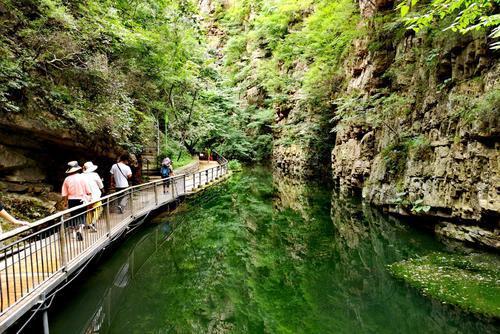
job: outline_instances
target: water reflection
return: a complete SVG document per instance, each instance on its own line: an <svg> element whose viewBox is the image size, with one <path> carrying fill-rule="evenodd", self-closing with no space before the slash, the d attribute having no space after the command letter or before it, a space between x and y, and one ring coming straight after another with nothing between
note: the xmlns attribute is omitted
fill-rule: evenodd
<svg viewBox="0 0 500 334"><path fill-rule="evenodd" d="M114 317L120 310L124 294L127 288L134 279L135 275L139 272L149 258L165 243L172 232L171 223L165 222L134 237L125 244L109 259L99 264L104 270L91 273L89 278L85 277L83 286L72 286L56 305L55 309L51 310L54 319L51 323L51 332L62 333L107 333ZM64 314L64 319L60 319L60 314ZM64 298L67 294L71 298Z"/></svg>
<svg viewBox="0 0 500 334"><path fill-rule="evenodd" d="M117 255L121 260L107 282L107 289L87 318L84 333L332 333L487 333L496 331L495 324L482 321L456 309L430 301L391 277L386 270L386 264L444 248L432 236L384 215L352 197L331 192L317 184L306 183L276 174L272 176L267 169L254 169L233 177L228 184L211 190L192 201L172 219L172 223L146 233L125 256ZM54 315L56 333L74 332L67 319L68 309ZM103 282L98 275L88 288L92 289ZM67 308L85 314L76 302Z"/></svg>
<svg viewBox="0 0 500 334"><path fill-rule="evenodd" d="M386 265L407 258L426 254L434 250L443 250L445 246L437 242L432 235L416 229L395 219L382 214L368 205L359 203L356 199L334 192L331 203L331 216L335 231L335 252L338 256L335 276L339 291L344 291L337 295L336 303L346 310L350 321L355 324L357 331L365 333L375 332L390 333L438 333L442 332L465 333L482 333L497 332L494 324L480 321L476 318L452 307L433 301L421 296L414 290L395 280L389 275Z"/></svg>

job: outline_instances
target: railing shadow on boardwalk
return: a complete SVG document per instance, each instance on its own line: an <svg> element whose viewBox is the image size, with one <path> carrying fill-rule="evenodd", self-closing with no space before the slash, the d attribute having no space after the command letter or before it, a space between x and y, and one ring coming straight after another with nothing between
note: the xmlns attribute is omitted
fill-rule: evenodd
<svg viewBox="0 0 500 334"><path fill-rule="evenodd" d="M58 286L109 244L121 236L133 222L147 215L152 211L174 201L219 178L228 172L228 160L215 153L219 165L188 175L184 174L131 187L127 189L104 197L97 201L54 214L34 223L28 227L20 228L6 233L0 236L0 332L2 332L20 317L36 305L42 306ZM96 229L84 228L83 240L78 240L75 227L83 223L88 224L93 223Z"/></svg>

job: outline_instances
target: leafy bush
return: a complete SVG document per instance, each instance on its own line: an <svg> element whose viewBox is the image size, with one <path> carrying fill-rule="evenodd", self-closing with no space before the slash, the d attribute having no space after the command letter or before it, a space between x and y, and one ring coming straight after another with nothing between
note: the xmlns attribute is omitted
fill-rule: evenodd
<svg viewBox="0 0 500 334"><path fill-rule="evenodd" d="M229 169L233 171L238 171L242 170L242 166L240 162L237 160L230 160L228 164Z"/></svg>
<svg viewBox="0 0 500 334"><path fill-rule="evenodd" d="M174 168L179 168L188 164L194 161L192 155L179 143L170 139L165 141L161 149L160 155L158 157L158 166L160 166L162 161L168 156L171 160Z"/></svg>
<svg viewBox="0 0 500 334"><path fill-rule="evenodd" d="M498 126L498 121L500 118L500 88L494 88L479 97L461 94L453 94L450 96L450 100L453 112L452 116L456 117L468 124L475 122L481 122L488 125L490 128L494 128Z"/></svg>
<svg viewBox="0 0 500 334"><path fill-rule="evenodd" d="M482 30L493 26L493 31L490 36L494 38L500 38L500 15L498 15L498 0L477 0L473 1L465 0L434 0L430 1L412 0L411 2L405 1L401 1L398 6L404 21L410 29L417 31L435 26L437 22L445 20L451 21L444 30L451 30L465 34L475 30ZM497 41L492 44L492 48L496 49L500 48L500 42Z"/></svg>
<svg viewBox="0 0 500 334"><path fill-rule="evenodd" d="M396 177L402 175L406 168L406 164L408 153L408 146L404 143L394 143L384 148L381 153L385 163L387 173L389 177Z"/></svg>

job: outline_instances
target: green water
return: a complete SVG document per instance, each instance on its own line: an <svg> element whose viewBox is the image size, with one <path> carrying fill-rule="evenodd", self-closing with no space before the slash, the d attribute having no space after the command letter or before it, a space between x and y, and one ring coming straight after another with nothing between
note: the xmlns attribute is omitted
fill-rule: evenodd
<svg viewBox="0 0 500 334"><path fill-rule="evenodd" d="M180 212L162 220L161 224L144 229L120 245L59 297L49 315L52 333L459 333L498 333L497 324L490 320L478 318L454 308L426 298L389 275L386 265L404 259L447 249L434 236L384 215L352 198L339 195L314 184L302 184L296 180L273 176L266 168L254 168L235 175L226 184L210 190L183 205Z"/></svg>

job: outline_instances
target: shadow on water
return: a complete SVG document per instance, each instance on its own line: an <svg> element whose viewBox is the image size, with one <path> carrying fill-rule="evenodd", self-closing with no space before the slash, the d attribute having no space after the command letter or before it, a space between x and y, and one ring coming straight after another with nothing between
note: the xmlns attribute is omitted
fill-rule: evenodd
<svg viewBox="0 0 500 334"><path fill-rule="evenodd" d="M178 213L170 217L169 223L149 228L125 243L76 287L71 288L50 315L53 333L357 333L492 333L497 331L496 324L420 296L417 292L392 278L387 271L387 264L446 248L431 235L411 227L381 213L351 197L332 192L317 184L308 184L272 173L267 169L257 167L234 176L224 185L211 189L185 204Z"/></svg>

